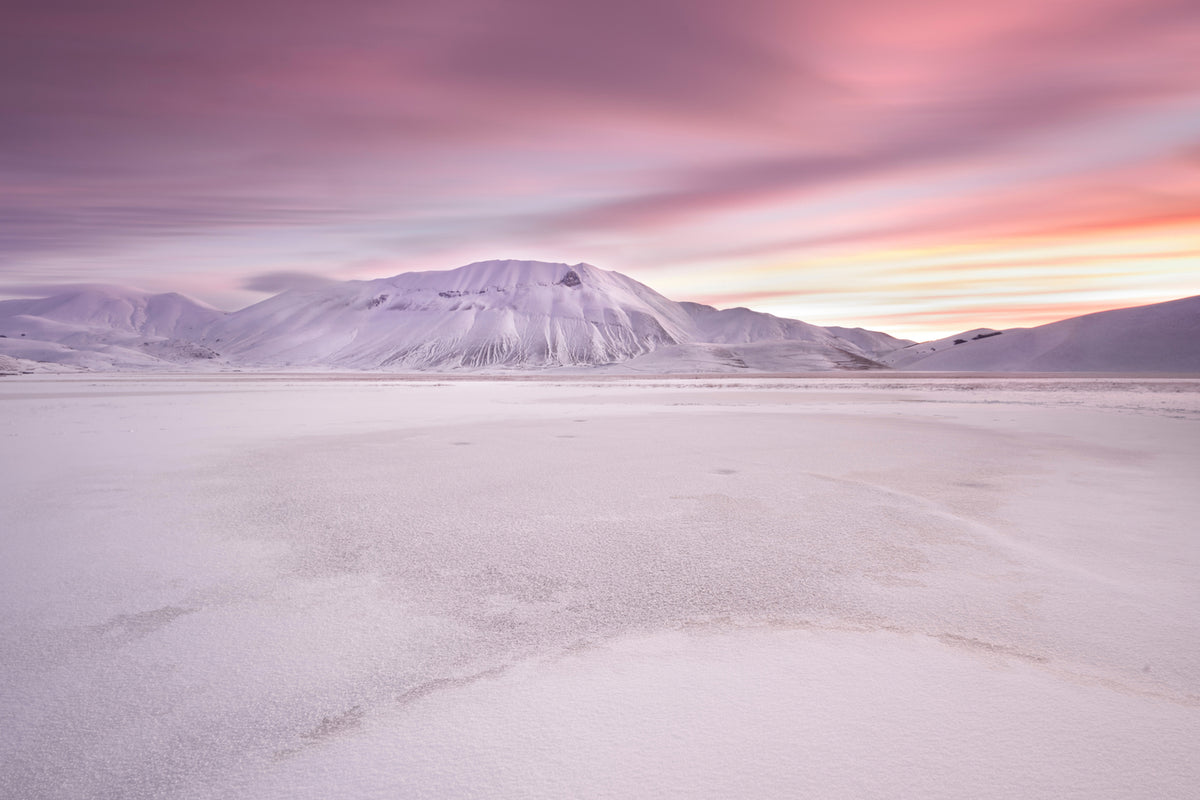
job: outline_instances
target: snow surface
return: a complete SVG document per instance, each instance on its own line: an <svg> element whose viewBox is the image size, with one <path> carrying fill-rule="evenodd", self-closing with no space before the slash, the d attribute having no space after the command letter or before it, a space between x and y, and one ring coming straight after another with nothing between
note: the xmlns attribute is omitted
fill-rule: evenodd
<svg viewBox="0 0 1200 800"><path fill-rule="evenodd" d="M0 796L19 798L821 797L1190 798L1200 783L1200 539L1200 380L919 379L869 372L856 378L789 380L430 380L336 375L18 376L0 379L0 719Z"/></svg>

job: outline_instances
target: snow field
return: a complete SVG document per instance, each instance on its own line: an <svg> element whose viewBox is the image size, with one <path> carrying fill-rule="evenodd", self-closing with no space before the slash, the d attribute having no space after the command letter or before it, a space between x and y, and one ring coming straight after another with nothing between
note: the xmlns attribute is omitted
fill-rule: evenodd
<svg viewBox="0 0 1200 800"><path fill-rule="evenodd" d="M0 794L23 797L502 797L777 796L1186 797L1200 781L1193 753L1200 740L1200 547L1193 529L1200 507L1200 382L826 379L753 381L418 381L376 377L211 375L182 377L34 376L0 381L0 586L0 716Z"/></svg>

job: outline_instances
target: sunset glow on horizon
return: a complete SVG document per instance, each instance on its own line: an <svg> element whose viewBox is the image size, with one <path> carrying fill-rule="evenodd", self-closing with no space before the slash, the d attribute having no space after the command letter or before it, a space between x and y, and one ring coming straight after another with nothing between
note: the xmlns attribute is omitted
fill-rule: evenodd
<svg viewBox="0 0 1200 800"><path fill-rule="evenodd" d="M1089 312L1200 295L1200 6L1190 0L1024 0L983 6L938 0L801 1L627 0L592 5L546 0L153 2L18 1L7 5L0 31L0 298L72 283L116 283L185 293L228 310L250 304L295 281L375 278L499 257L584 262L630 275L673 299L748 307L823 325L863 326L914 339L936 338L973 327L1030 326Z"/></svg>

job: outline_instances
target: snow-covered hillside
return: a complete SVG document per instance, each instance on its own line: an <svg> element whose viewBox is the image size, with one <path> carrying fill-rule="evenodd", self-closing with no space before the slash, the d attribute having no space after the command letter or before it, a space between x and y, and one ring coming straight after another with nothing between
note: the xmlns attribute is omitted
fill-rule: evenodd
<svg viewBox="0 0 1200 800"><path fill-rule="evenodd" d="M692 317L696 325L699 340L715 344L739 344L800 341L826 344L835 348L850 347L854 352L876 357L912 343L908 340L901 340L882 332L865 330L861 328L821 327L793 319L783 318L741 307L721 310L706 305L685 302L681 304Z"/></svg>
<svg viewBox="0 0 1200 800"><path fill-rule="evenodd" d="M35 317L58 322L68 326L97 330L130 332L150 336L173 338L198 338L217 320L224 316L223 312L176 293L152 294L129 288L95 285L75 289L40 299L9 300L0 302L0 318L16 316Z"/></svg>
<svg viewBox="0 0 1200 800"><path fill-rule="evenodd" d="M976 330L898 350L879 359L890 366L911 370L1003 372L1156 372L1173 373L1200 372L1200 295L1163 303L1095 313L1028 329Z"/></svg>
<svg viewBox="0 0 1200 800"><path fill-rule="evenodd" d="M218 354L199 343L209 328L225 316L223 312L176 293L154 294L124 287L88 286L75 288L44 298L0 301L0 354L39 363L88 369L142 368L210 361Z"/></svg>
<svg viewBox="0 0 1200 800"><path fill-rule="evenodd" d="M910 344L882 355L879 360L886 365L900 369L904 369L939 351L998 335L1001 332L988 328L981 328L963 332L939 339Z"/></svg>

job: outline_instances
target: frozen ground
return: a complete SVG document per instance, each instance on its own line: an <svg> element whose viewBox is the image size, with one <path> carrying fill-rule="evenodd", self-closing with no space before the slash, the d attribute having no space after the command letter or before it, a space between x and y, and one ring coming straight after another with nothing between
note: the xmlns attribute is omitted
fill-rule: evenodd
<svg viewBox="0 0 1200 800"><path fill-rule="evenodd" d="M0 796L18 798L879 797L1196 798L1200 767L1200 380L872 377L851 379L454 381L324 376L75 376L17 376L0 382Z"/></svg>

